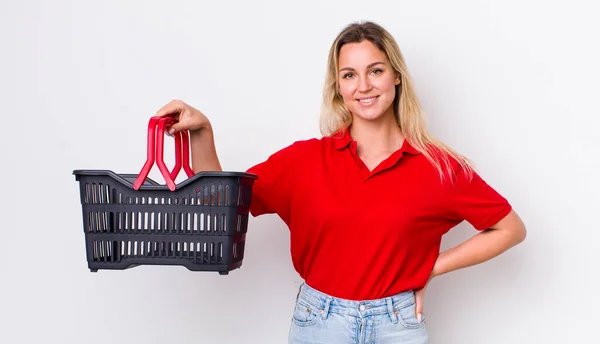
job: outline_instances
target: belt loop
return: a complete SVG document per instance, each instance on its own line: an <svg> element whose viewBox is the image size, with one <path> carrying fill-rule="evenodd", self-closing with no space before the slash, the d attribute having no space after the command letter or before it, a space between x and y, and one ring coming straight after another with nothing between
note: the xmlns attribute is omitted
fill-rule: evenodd
<svg viewBox="0 0 600 344"><path fill-rule="evenodd" d="M322 315L321 315L324 320L327 319L328 314L330 309L330 306L332 299L331 297L326 297L325 303L322 311Z"/></svg>
<svg viewBox="0 0 600 344"><path fill-rule="evenodd" d="M391 297L387 297L386 300L387 305L388 313L393 324L395 324L399 321L398 320L396 313L394 311L393 302Z"/></svg>

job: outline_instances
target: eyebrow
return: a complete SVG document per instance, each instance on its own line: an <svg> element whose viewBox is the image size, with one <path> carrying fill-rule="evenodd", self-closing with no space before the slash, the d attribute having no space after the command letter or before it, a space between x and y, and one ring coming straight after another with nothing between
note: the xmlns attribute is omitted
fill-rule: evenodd
<svg viewBox="0 0 600 344"><path fill-rule="evenodd" d="M382 62L376 62L369 64L367 67L367 69L371 68L379 64L385 64ZM349 67L345 67L341 69L340 68L340 72L346 70L351 71L355 70L353 68Z"/></svg>

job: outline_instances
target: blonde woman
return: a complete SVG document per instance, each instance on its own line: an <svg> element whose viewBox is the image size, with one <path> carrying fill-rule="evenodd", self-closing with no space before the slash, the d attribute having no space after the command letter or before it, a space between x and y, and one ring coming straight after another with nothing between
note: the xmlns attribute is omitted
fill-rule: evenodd
<svg viewBox="0 0 600 344"><path fill-rule="evenodd" d="M292 264L305 282L300 288L293 313L289 336L289 343L405 343L420 344L428 342L423 305L423 295L428 282L436 276L489 260L524 240L526 233L524 225L507 200L486 183L471 167L468 160L430 135L425 128L423 113L402 55L393 37L383 27L371 22L349 24L336 38L330 50L321 119L322 138L294 142L247 171L259 176L254 187L251 213L255 216L270 213L277 213L290 228ZM158 111L157 116L175 116L179 121L171 130L191 130L193 171L221 170L214 143L211 125L206 115L176 99ZM440 243L443 234L465 219L480 232L458 246L440 253Z"/></svg>

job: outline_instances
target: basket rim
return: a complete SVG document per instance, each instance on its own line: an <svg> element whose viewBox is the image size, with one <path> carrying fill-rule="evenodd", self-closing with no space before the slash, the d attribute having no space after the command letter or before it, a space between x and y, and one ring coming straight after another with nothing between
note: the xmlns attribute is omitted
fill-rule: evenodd
<svg viewBox="0 0 600 344"><path fill-rule="evenodd" d="M133 190L134 183L124 177L129 177L134 179L139 175L135 174L121 174L114 172L111 170L90 170L78 169L73 171L73 175L75 175L77 180L79 180L79 176L107 176ZM258 179L257 175L245 172L225 171L202 171L187 179L177 184L176 185L176 191L194 182L198 179L206 177L238 177L243 178ZM139 190L168 190L170 191L167 185L160 184L148 177L145 183L141 186Z"/></svg>

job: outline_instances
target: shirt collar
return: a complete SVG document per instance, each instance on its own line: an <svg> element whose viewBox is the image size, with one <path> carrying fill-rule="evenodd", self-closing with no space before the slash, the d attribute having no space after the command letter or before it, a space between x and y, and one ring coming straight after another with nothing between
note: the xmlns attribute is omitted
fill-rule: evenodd
<svg viewBox="0 0 600 344"><path fill-rule="evenodd" d="M337 150L341 150L348 147L353 141L349 133L349 129L347 128L331 136L334 140L334 145ZM415 148L405 139L400 149L400 151L415 155L422 154Z"/></svg>

